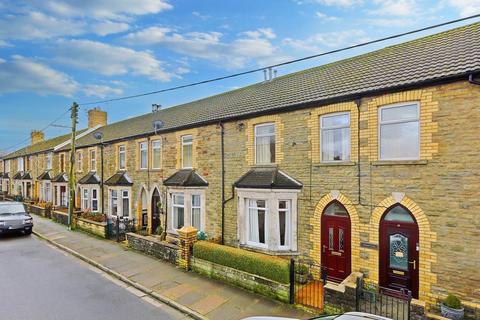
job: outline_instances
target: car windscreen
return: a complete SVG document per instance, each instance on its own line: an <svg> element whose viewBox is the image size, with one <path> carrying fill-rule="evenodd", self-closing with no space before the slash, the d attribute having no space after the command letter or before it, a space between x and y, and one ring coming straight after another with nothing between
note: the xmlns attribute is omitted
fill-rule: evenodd
<svg viewBox="0 0 480 320"><path fill-rule="evenodd" d="M0 215L5 215L19 213L24 213L26 212L24 207L23 204L9 204L7 205L0 205Z"/></svg>

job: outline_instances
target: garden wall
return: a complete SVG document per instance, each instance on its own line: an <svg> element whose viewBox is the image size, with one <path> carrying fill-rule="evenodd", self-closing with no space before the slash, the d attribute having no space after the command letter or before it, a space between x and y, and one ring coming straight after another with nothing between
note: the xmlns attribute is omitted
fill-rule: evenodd
<svg viewBox="0 0 480 320"><path fill-rule="evenodd" d="M98 222L89 220L82 218L76 218L76 228L77 228L86 232L99 236L103 238L107 238L107 223L105 222Z"/></svg>
<svg viewBox="0 0 480 320"><path fill-rule="evenodd" d="M178 246L162 241L158 240L153 237L149 236L143 236L138 234L132 233L127 233L126 236L127 241L130 248L169 262L173 264L177 264L178 252Z"/></svg>

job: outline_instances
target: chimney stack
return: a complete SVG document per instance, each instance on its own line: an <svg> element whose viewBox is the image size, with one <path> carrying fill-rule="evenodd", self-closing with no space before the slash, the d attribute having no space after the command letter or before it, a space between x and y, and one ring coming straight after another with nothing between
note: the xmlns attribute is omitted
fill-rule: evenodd
<svg viewBox="0 0 480 320"><path fill-rule="evenodd" d="M88 128L92 128L98 126L103 126L107 125L107 113L98 107L95 108L91 109L88 112Z"/></svg>
<svg viewBox="0 0 480 320"><path fill-rule="evenodd" d="M37 143L45 141L44 140L44 132L35 130L32 130L31 133L31 145L37 144Z"/></svg>

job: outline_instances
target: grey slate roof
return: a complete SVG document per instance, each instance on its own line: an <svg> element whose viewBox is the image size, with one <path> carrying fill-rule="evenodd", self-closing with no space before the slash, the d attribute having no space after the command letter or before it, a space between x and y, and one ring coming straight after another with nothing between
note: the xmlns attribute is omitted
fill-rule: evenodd
<svg viewBox="0 0 480 320"><path fill-rule="evenodd" d="M202 177L193 169L183 169L176 172L164 181L163 184L166 186L189 187L204 187L208 186L208 182Z"/></svg>
<svg viewBox="0 0 480 320"><path fill-rule="evenodd" d="M13 177L14 180L21 180L23 175L23 171L20 171L16 173Z"/></svg>
<svg viewBox="0 0 480 320"><path fill-rule="evenodd" d="M96 172L92 172L94 171L88 173L78 181L78 184L100 184L100 179L96 173Z"/></svg>
<svg viewBox="0 0 480 320"><path fill-rule="evenodd" d="M65 172L62 172L54 177L51 181L54 183L63 183L68 182L68 178Z"/></svg>
<svg viewBox="0 0 480 320"><path fill-rule="evenodd" d="M300 189L303 187L302 183L286 174L275 167L258 167L250 170L234 183L235 188L247 188L270 189Z"/></svg>
<svg viewBox="0 0 480 320"><path fill-rule="evenodd" d="M44 171L41 175L37 177L37 180L52 180L50 173L50 172L51 171L47 170L45 171Z"/></svg>
<svg viewBox="0 0 480 320"><path fill-rule="evenodd" d="M264 113L279 111L288 107L304 105L310 103L321 104L344 100L378 91L418 85L428 82L463 76L480 70L480 22L392 46L365 54L279 77L271 81L259 83L203 99L161 110L155 115L155 119L161 119L165 125L159 132ZM111 124L98 129L104 134L104 142L118 140L139 135L153 134L152 123L154 116L150 113L144 115ZM76 141L79 147L97 144L92 133Z"/></svg>
<svg viewBox="0 0 480 320"><path fill-rule="evenodd" d="M111 186L129 186L133 185L133 181L130 178L125 171L121 171L117 172L105 181L105 184Z"/></svg>
<svg viewBox="0 0 480 320"><path fill-rule="evenodd" d="M24 180L32 180L32 176L31 176L30 172L25 172L22 177L21 179Z"/></svg>

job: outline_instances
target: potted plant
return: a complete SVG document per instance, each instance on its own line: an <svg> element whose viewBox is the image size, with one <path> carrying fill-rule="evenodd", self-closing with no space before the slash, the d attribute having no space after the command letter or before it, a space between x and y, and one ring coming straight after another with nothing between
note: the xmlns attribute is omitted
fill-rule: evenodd
<svg viewBox="0 0 480 320"><path fill-rule="evenodd" d="M197 240L206 240L207 236L205 232L203 231L198 231L197 234Z"/></svg>
<svg viewBox="0 0 480 320"><path fill-rule="evenodd" d="M295 274L296 282L300 284L305 284L308 282L309 270L307 266L302 264L300 264L295 268L296 270L295 269L296 276Z"/></svg>
<svg viewBox="0 0 480 320"><path fill-rule="evenodd" d="M441 313L443 317L450 319L456 320L460 320L464 318L464 309L462 306L460 299L456 296L452 294L449 294L445 300L441 303Z"/></svg>

